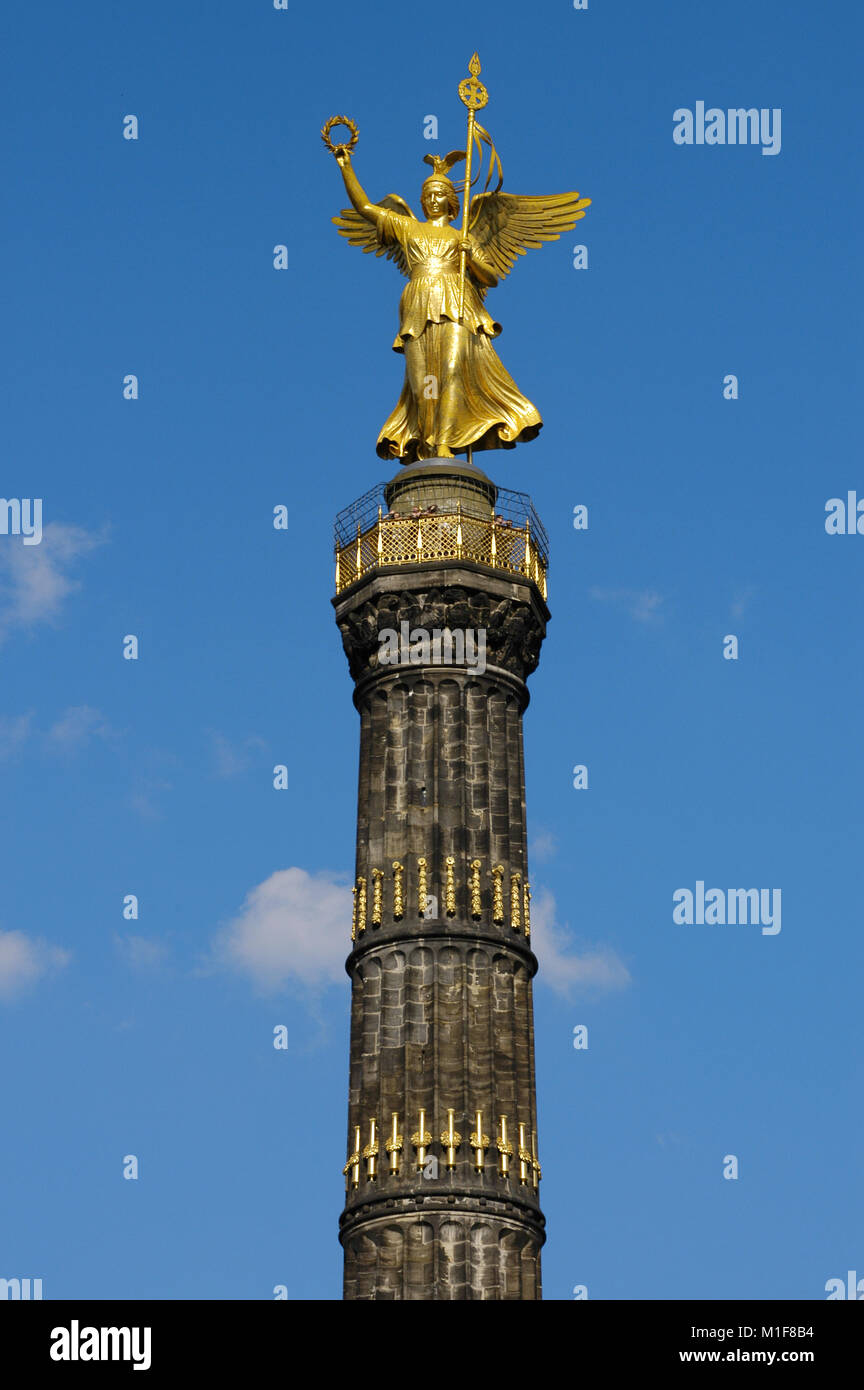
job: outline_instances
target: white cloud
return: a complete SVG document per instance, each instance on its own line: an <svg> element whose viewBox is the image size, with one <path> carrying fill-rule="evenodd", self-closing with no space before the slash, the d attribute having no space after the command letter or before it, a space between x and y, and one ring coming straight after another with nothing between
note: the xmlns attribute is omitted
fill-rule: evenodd
<svg viewBox="0 0 864 1390"><path fill-rule="evenodd" d="M51 726L46 736L49 742L57 748L71 752L77 751L84 747L92 738L97 737L107 740L115 736L115 732L108 723L105 717L99 710L87 705L69 707L60 718Z"/></svg>
<svg viewBox="0 0 864 1390"><path fill-rule="evenodd" d="M8 760L14 757L28 739L30 735L32 722L32 711L26 714L14 717L8 716L0 716L0 761Z"/></svg>
<svg viewBox="0 0 864 1390"><path fill-rule="evenodd" d="M350 949L351 889L329 873L312 875L297 866L276 872L250 892L238 915L216 934L213 945L215 958L220 964L247 976L264 991L274 991L292 980L314 988L344 980L344 961ZM532 945L540 961L539 980L560 993L568 994L577 987L609 990L625 988L632 978L621 958L608 947L594 946L579 952L568 932L557 924L555 898L546 890L540 892L532 905Z"/></svg>
<svg viewBox="0 0 864 1390"><path fill-rule="evenodd" d="M589 592L591 597L602 602L609 602L624 608L635 621L646 623L654 622L662 619L661 607L664 602L663 596L653 589L640 590L626 589L607 590L592 586Z"/></svg>
<svg viewBox="0 0 864 1390"><path fill-rule="evenodd" d="M236 743L231 743L227 737L217 731L211 731L210 735L212 742L215 761L216 775L221 778L228 779L238 775L245 771L251 766L254 754L265 749L265 742L256 736L250 736Z"/></svg>
<svg viewBox="0 0 864 1390"><path fill-rule="evenodd" d="M81 586L71 572L77 560L103 542L103 537L94 535L77 526L53 522L45 526L40 545L24 545L22 536L5 536L0 547L0 642L16 629L27 629L39 623L55 621L67 597Z"/></svg>
<svg viewBox="0 0 864 1390"><path fill-rule="evenodd" d="M168 946L158 940L136 935L122 936L115 934L114 939L118 951L128 965L134 969L147 969L160 965L169 954Z"/></svg>
<svg viewBox="0 0 864 1390"><path fill-rule="evenodd" d="M178 756L169 750L155 748L146 751L126 803L145 820L157 821L162 818L162 801L165 795L173 791L174 785L172 778L179 763Z"/></svg>
<svg viewBox="0 0 864 1390"><path fill-rule="evenodd" d="M129 796L127 804L144 819L150 821L160 820L162 816L162 811L156 799L159 794L173 790L173 785L170 781L155 779L143 779Z"/></svg>
<svg viewBox="0 0 864 1390"><path fill-rule="evenodd" d="M539 828L529 844L529 858L537 862L547 862L554 857L558 849L557 837L551 831Z"/></svg>
<svg viewBox="0 0 864 1390"><path fill-rule="evenodd" d="M117 733L99 710L87 705L68 707L44 734L44 740L50 750L74 753L85 747L92 738L99 738L108 741L116 737ZM0 762L14 758L32 736L39 733L33 726L33 711L16 717L0 715Z"/></svg>
<svg viewBox="0 0 864 1390"><path fill-rule="evenodd" d="M34 983L47 972L64 967L71 958L71 953L42 940L31 938L21 931L0 931L0 997L8 999Z"/></svg>
<svg viewBox="0 0 864 1390"><path fill-rule="evenodd" d="M756 590L755 586L751 585L747 585L737 590L734 595L730 608L731 615L735 618L739 618L743 616L745 612L749 607Z"/></svg>
<svg viewBox="0 0 864 1390"><path fill-rule="evenodd" d="M250 892L239 914L217 934L214 944L215 956L224 964L249 977L263 990L276 990L292 979L316 988L345 979L344 962L350 949L351 889L329 873L313 875L298 867L277 871Z"/></svg>
<svg viewBox="0 0 864 1390"><path fill-rule="evenodd" d="M536 980L559 993L568 995L576 988L589 988L610 990L624 988L631 982L630 973L620 957L610 947L594 946L581 953L574 951L574 943L568 931L557 924L557 911L554 896L543 889L532 904L531 918L532 946L541 966Z"/></svg>

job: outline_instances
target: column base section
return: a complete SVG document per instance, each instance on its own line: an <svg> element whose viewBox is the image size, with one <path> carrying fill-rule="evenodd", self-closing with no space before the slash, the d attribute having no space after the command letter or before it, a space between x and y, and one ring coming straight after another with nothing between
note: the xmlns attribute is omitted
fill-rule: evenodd
<svg viewBox="0 0 864 1390"><path fill-rule="evenodd" d="M475 1199L469 1210L460 1208L458 1197L452 1203L403 1203L409 1210L394 1211L369 1219L344 1219L340 1238L345 1252L344 1300L390 1300L447 1301L480 1300L536 1301L542 1298L540 1252L545 1236L541 1225L477 1208Z"/></svg>

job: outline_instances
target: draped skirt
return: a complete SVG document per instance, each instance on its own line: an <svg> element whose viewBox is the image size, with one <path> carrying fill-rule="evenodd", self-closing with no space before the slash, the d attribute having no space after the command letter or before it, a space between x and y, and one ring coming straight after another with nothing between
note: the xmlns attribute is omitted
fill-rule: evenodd
<svg viewBox="0 0 864 1390"><path fill-rule="evenodd" d="M465 451L470 446L477 451L511 447L537 437L543 422L534 405L522 395L500 360L488 336L447 319L428 322L419 337L405 336L403 343L406 364L405 379L398 403L381 430L376 449L380 458L400 458L407 462Z"/></svg>

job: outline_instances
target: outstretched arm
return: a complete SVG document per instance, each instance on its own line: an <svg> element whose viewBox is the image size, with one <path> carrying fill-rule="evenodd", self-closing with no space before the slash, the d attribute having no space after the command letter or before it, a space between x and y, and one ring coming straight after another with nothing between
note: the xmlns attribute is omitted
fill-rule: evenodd
<svg viewBox="0 0 864 1390"><path fill-rule="evenodd" d="M371 202L361 185L353 169L349 152L346 148L336 149L335 156L340 168L348 196L355 210L366 220L380 226L384 216L384 209Z"/></svg>

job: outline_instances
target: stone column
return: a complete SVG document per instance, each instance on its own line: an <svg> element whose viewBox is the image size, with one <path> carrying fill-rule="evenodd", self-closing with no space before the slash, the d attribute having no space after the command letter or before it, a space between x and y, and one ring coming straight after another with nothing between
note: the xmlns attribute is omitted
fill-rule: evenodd
<svg viewBox="0 0 864 1390"><path fill-rule="evenodd" d="M460 558L420 558L414 563L373 568L333 600L361 714L354 937L346 968L353 982L347 1155L361 1154L348 1171L340 1235L345 1254L345 1299L539 1299L544 1219L540 1209L531 981L538 965L531 949L522 724L528 697L526 679L536 666L549 615L536 584L523 576ZM485 634L485 670L476 645L472 662L459 665L428 659L393 665L382 658L382 632L401 633L415 631ZM486 1142L481 1169L471 1139L479 1110ZM450 1112L460 1140L448 1168L446 1134ZM422 1168L417 1153L421 1109L430 1138ZM398 1174L391 1173L388 1149L396 1115ZM502 1115L506 1120L507 1173L502 1175ZM460 487L459 470L449 483L433 477L435 487ZM392 483L407 491L406 471ZM369 1151L373 1120L377 1153Z"/></svg>

